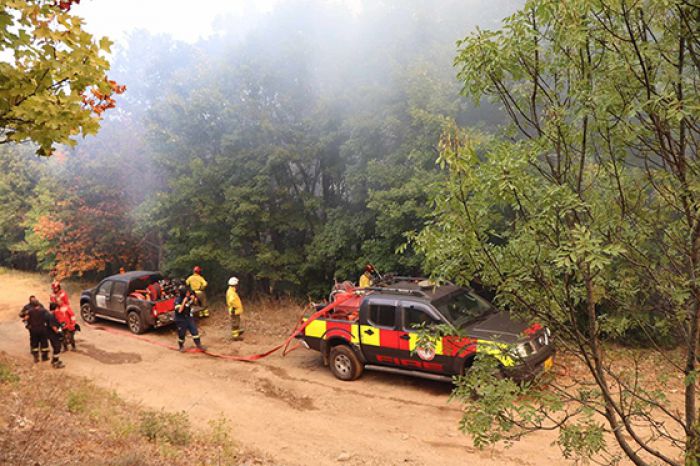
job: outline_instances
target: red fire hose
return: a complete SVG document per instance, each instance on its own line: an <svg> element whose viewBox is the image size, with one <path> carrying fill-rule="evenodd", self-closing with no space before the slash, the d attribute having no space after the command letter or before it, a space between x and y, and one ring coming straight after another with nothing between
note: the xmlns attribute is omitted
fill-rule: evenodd
<svg viewBox="0 0 700 466"><path fill-rule="evenodd" d="M331 303L326 306L322 309L314 313L307 319L299 324L287 338L280 344L265 352L246 356L228 355L194 349L186 350L190 353L202 353L212 357L227 360L251 362L264 358L283 348L283 356L296 349L299 345L296 345L290 349L289 346L297 334L299 334L314 320L327 314L337 306L353 296L352 294L345 294L338 297ZM107 327L100 326L96 326L95 329L135 339L157 346L173 350L178 350L177 346L168 344L163 342L146 337Z"/></svg>

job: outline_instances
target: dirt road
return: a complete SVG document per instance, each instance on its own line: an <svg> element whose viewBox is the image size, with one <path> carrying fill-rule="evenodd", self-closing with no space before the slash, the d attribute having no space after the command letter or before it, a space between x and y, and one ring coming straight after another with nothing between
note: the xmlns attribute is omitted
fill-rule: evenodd
<svg viewBox="0 0 700 466"><path fill-rule="evenodd" d="M218 360L199 354L183 354L141 341L82 325L84 331L78 334L79 352L65 354L66 372L89 378L102 387L115 390L121 397L148 407L187 412L194 423L204 425L208 420L226 416L233 426L232 436L242 444L265 453L283 464L358 464L505 465L564 464L559 451L550 445L554 438L551 433L536 434L508 449L500 447L481 452L473 448L469 440L456 431L461 412L457 404L448 402L449 384L367 371L357 382L343 382L335 379L321 363L318 353L300 349L283 358L276 354L258 363L241 363ZM26 332L17 318L17 313L29 295L35 293L43 303L48 301L48 281L35 275L1 274L0 279L0 350L31 364ZM250 354L266 349L279 340L277 335L250 335L245 343L226 343L223 317L205 323L203 341L216 351L232 354ZM247 313L251 330L262 327L261 320L267 317L292 324L296 317L293 312L271 316L272 310ZM174 344L175 336L171 328L148 333L148 338ZM121 325L100 322L101 326L124 331ZM70 300L77 312L77 297L74 293Z"/></svg>

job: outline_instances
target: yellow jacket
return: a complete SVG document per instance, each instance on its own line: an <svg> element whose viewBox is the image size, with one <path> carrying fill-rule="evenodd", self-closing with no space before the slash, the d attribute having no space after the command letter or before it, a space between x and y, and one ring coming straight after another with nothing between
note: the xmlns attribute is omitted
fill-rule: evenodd
<svg viewBox="0 0 700 466"><path fill-rule="evenodd" d="M202 291L206 288L208 284L206 280L202 276L198 274L193 274L187 278L186 283L193 291Z"/></svg>
<svg viewBox="0 0 700 466"><path fill-rule="evenodd" d="M230 286L226 293L226 303L229 314L239 315L243 313L243 308L241 300L234 287Z"/></svg>
<svg viewBox="0 0 700 466"><path fill-rule="evenodd" d="M366 288L372 286L373 282L370 274L366 273L363 273L360 278L359 281L359 287L362 288Z"/></svg>

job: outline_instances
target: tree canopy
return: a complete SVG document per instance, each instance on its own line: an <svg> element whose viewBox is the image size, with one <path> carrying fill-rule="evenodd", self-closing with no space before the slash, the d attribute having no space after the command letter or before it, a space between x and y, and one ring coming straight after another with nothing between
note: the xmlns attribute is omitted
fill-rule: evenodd
<svg viewBox="0 0 700 466"><path fill-rule="evenodd" d="M55 144L75 145L73 136L95 134L99 127L99 115L115 105L113 94L123 93L124 87L106 78L109 63L105 55L110 49L110 41L106 38L96 40L82 28L82 20L70 12L72 1L28 0L5 0L0 10L0 54L6 54L8 59L0 61L0 144L30 141L36 144L40 155L51 155Z"/></svg>
<svg viewBox="0 0 700 466"><path fill-rule="evenodd" d="M477 31L460 42L456 62L465 95L477 101L487 98L500 105L511 123L502 135L454 128L442 136L440 161L449 171L449 179L438 187L435 216L416 240L435 276L472 280L496 290L498 302L522 317L546 323L561 335L557 343L587 367L589 383L570 390L554 381L555 391L525 393L513 385L501 386L503 397L483 397L481 407L468 410L463 426L485 444L543 428L560 428L560 445L567 455L597 458L605 463L620 460L607 446L602 433L612 434L626 457L636 464L680 464L679 452L685 450L687 464L698 464L697 364L700 315L700 289L696 278L700 267L700 186L698 148L700 133L698 81L700 60L699 8L683 1L570 1L534 0L505 21L502 29ZM663 384L645 364L646 353L605 351L607 341L632 341L659 352L652 356L684 379L684 413L673 411ZM682 344L681 354L661 350L669 338ZM530 400L514 410L511 396Z"/></svg>

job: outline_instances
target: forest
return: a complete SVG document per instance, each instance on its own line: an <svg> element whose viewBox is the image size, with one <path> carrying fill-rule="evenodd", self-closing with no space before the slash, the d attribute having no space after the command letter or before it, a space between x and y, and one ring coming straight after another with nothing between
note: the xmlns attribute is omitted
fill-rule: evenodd
<svg viewBox="0 0 700 466"><path fill-rule="evenodd" d="M565 373L522 386L502 377L487 350L456 381L453 396L464 405L460 427L478 447L519 440L534 431L555 431L564 458L601 463L700 465L700 409L698 405L700 342L700 5L686 0L544 0L485 2L441 1L363 2L360 11L324 1L291 1L244 21L221 16L212 35L192 43L138 29L112 48L108 39L94 40L69 11L76 1L7 0L10 11L0 10L0 51L15 54L0 64L0 265L66 277L101 278L120 269L154 268L181 277L200 264L216 293L232 274L241 278L243 296L323 297L335 281L356 280L367 262L383 273L422 275L488 291L495 304L518 318L552 329ZM425 329L428 343L442 329Z"/></svg>
<svg viewBox="0 0 700 466"><path fill-rule="evenodd" d="M244 293L259 292L297 296L324 295L335 279L356 281L366 263L373 263L382 273L422 274L421 255L410 246L395 254L407 241L406 233L419 231L428 216L431 183L445 176L437 167L438 139L445 126L455 123L488 127L499 123L499 115L487 104L479 108L462 98L452 64L456 41L477 24L494 24L518 2L494 2L477 10L468 2L451 1L438 10L422 2L371 2L358 14L319 2L291 2L247 25L219 21L216 36L193 43L179 42L168 36L134 30L124 45L116 46L109 76L128 89L116 98L118 106L105 113L99 134L83 139L75 148L63 147L49 160L33 157L33 147L1 145L0 195L6 203L0 218L0 264L12 267L52 271L59 277L102 277L121 268L160 269L175 276L187 274L195 264L201 265L214 288L222 289L229 275L241 276Z"/></svg>

